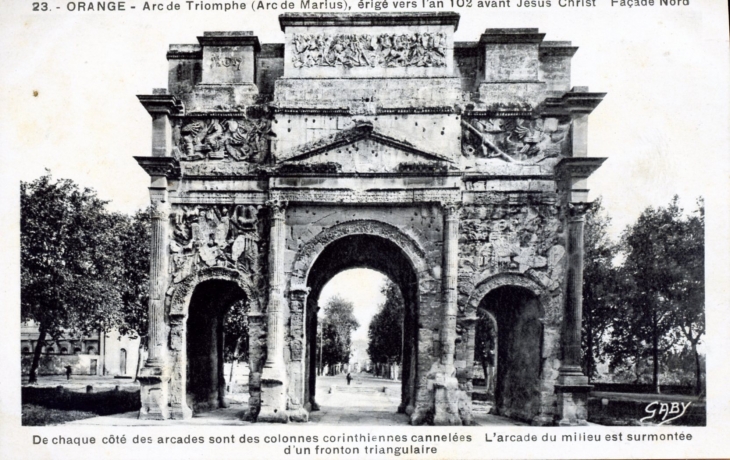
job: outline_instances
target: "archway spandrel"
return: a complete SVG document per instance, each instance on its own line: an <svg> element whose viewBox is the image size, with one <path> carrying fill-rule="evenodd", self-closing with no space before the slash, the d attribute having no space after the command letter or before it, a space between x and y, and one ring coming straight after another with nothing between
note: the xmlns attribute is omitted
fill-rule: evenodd
<svg viewBox="0 0 730 460"><path fill-rule="evenodd" d="M248 275L235 270L223 267L212 267L201 270L170 287L168 291L169 307L169 314L172 316L178 316L187 317L190 300L195 289L198 285L206 281L213 280L230 281L234 283L244 292L249 303L249 308L252 313L260 312L261 308L258 290Z"/></svg>
<svg viewBox="0 0 730 460"><path fill-rule="evenodd" d="M311 266L327 245L343 237L354 235L368 235L381 237L394 243L406 254L420 280L427 280L431 275L426 259L426 253L416 240L389 223L371 220L353 220L340 223L323 230L301 246L297 252L292 266L291 279L290 285L305 285L307 276Z"/></svg>

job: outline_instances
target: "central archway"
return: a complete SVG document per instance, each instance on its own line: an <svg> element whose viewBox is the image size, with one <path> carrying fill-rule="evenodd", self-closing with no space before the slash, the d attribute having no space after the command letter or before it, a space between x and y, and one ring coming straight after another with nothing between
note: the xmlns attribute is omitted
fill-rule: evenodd
<svg viewBox="0 0 730 460"><path fill-rule="evenodd" d="M318 301L324 285L340 272L354 268L368 268L382 273L400 288L404 303L403 350L401 397L400 412L404 412L406 407L415 399L415 369L417 361L417 298L418 282L413 266L399 247L393 242L380 236L368 235L353 235L343 237L329 244L322 252L312 266L307 279L307 285L310 289L309 300L307 304L307 356L305 398L316 409L316 341Z"/></svg>
<svg viewBox="0 0 730 460"><path fill-rule="evenodd" d="M306 328L304 400L316 411L316 361L317 301L325 284L340 272L353 268L363 268L375 270L387 276L400 289L404 302L403 356L402 369L401 402L398 408L399 412L411 413L415 404L418 384L417 372L418 366L419 297L421 284L435 282L425 262L424 251L412 238L392 225L375 221L352 221L339 224L325 230L299 249L291 279L291 286L307 287L309 291L306 304Z"/></svg>

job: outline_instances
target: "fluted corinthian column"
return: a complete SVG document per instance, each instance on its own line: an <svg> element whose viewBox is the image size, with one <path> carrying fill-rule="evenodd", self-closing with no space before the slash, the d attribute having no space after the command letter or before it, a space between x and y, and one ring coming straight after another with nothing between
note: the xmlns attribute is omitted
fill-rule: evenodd
<svg viewBox="0 0 730 460"><path fill-rule="evenodd" d="M442 300L443 304L442 311L442 327L440 331L440 338L442 350L441 361L444 366L453 367L454 363L455 342L456 336L457 296L458 270L458 243L459 221L459 208L454 204L446 204L444 209L443 256L443 283Z"/></svg>
<svg viewBox="0 0 730 460"><path fill-rule="evenodd" d="M556 389L558 396L558 423L564 426L585 425L587 416L587 395L591 388L581 368L581 332L582 320L584 233L585 214L590 207L590 203L571 203L568 230L568 258L566 296L564 318L563 360L560 369Z"/></svg>
<svg viewBox="0 0 730 460"><path fill-rule="evenodd" d="M149 352L147 362L147 366L161 366L164 361L165 349L164 296L166 284L166 277L168 270L168 234L169 204L160 197L154 195L151 210L151 237L150 260L150 291L148 315L148 344Z"/></svg>
<svg viewBox="0 0 730 460"><path fill-rule="evenodd" d="M560 371L561 383L568 384L587 384L587 378L583 375L581 367L581 332L582 318L584 247L584 232L585 214L588 209L588 204L571 204L568 231L568 259L567 286L564 331L565 336L563 362Z"/></svg>
<svg viewBox="0 0 730 460"><path fill-rule="evenodd" d="M284 271L285 229L285 214L286 202L275 200L267 202L270 212L270 233L268 267L268 282L269 286L267 312L267 356L262 375L262 395L261 410L258 417L259 421L287 423L288 419L286 412L286 373L284 363L283 351L285 338L283 284Z"/></svg>
<svg viewBox="0 0 730 460"><path fill-rule="evenodd" d="M442 303L442 319L439 334L441 352L440 359L434 365L429 373L430 385L433 389L433 425L462 425L458 410L458 383L455 373L454 361L456 330L457 302L459 208L457 203L446 203L442 205L444 224L443 238ZM417 410L414 416L421 417ZM412 415L412 422L418 421Z"/></svg>

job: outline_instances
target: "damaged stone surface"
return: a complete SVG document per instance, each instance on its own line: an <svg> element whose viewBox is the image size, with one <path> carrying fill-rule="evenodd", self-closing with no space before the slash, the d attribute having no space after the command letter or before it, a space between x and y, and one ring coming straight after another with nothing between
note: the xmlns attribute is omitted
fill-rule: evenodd
<svg viewBox="0 0 730 460"><path fill-rule="evenodd" d="M245 306L249 338L249 405L240 418L262 422L306 422L317 405L315 366L318 298L325 283L342 270L360 266L381 271L399 286L405 302L403 370L399 411L408 414L411 424L470 425L476 323L488 317L497 330L495 412L535 424L581 425L586 420L586 386L575 351L580 342L583 206L587 197L586 179L604 160L587 157L587 117L604 96L570 84L570 61L577 48L569 42L547 42L537 29L488 29L472 42L454 42L459 17L456 13L320 14L288 14L280 16L284 44L260 44L254 32L207 32L195 45L170 45L168 87L139 98L152 117L152 156L136 158L151 177L152 227L150 325L150 358L140 373L143 419L185 419L198 412L225 405L221 321L230 309Z"/></svg>

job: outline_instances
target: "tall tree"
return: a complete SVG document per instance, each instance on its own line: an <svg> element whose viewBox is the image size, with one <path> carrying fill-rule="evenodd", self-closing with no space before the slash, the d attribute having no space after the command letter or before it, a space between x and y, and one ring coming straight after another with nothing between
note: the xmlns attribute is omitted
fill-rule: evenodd
<svg viewBox="0 0 730 460"><path fill-rule="evenodd" d="M132 338L140 338L138 358L135 375L135 381L140 370L143 352L146 347L146 337L148 314L151 228L150 214L149 209L137 211L132 217L121 221L118 230L121 236L123 269L124 273L120 287L122 294L122 316L116 326L121 335L126 335Z"/></svg>
<svg viewBox="0 0 730 460"><path fill-rule="evenodd" d="M624 265L625 275L630 280L629 301L623 301L623 320L631 319L630 331L643 345L652 364L652 381L655 391L659 393L659 378L660 360L663 354L673 346L679 338L676 332L681 318L686 317L685 323L703 327L690 327L691 336L698 341L703 331L704 318L703 277L703 218L695 222L684 216L676 195L667 207L647 208L632 227L627 228L622 237L622 250L626 257ZM690 303L703 313L686 315L682 312ZM614 327L614 334L627 334Z"/></svg>
<svg viewBox="0 0 730 460"><path fill-rule="evenodd" d="M675 322L680 332L689 344L694 358L695 366L695 379L696 393L699 394L702 390L702 379L701 360L698 347L705 332L704 246L704 200L700 197L697 201L697 209L687 218L682 221L682 232L679 236L682 240L682 244L677 246L678 252L677 257L681 260L684 274L671 288L670 297L677 305L674 311L675 315Z"/></svg>
<svg viewBox="0 0 730 460"><path fill-rule="evenodd" d="M235 303L226 314L223 325L224 333L224 360L231 363L229 378L229 391L233 391L232 381L234 377L236 364L241 361L246 362L249 358L249 319L248 314L249 310L247 300L242 300Z"/></svg>
<svg viewBox="0 0 730 460"><path fill-rule="evenodd" d="M323 366L328 364L331 368L334 364L349 363L350 352L351 348L351 336L353 331L359 327L359 323L354 316L353 312L354 308L352 303L339 296L334 296L328 302L325 307L320 336L322 353L321 361Z"/></svg>
<svg viewBox="0 0 730 460"><path fill-rule="evenodd" d="M616 311L617 294L621 292L619 269L613 263L619 247L609 238L608 229L611 224L611 219L606 213L603 207L601 198L598 198L586 217L584 243L583 314L582 332L583 366L585 372L589 379L595 377L598 362L605 362L606 356L606 336L615 319Z"/></svg>
<svg viewBox="0 0 730 460"><path fill-rule="evenodd" d="M378 364L400 364L402 359L403 337L404 304L400 290L394 283L388 281L382 289L385 299L378 312L373 317L370 323L368 333L369 338L367 351L371 361Z"/></svg>
<svg viewBox="0 0 730 460"><path fill-rule="evenodd" d="M124 279L122 243L117 230L124 216L106 213L105 203L90 189L81 190L74 182L67 180L55 180L48 173L34 181L20 183L21 237L21 321L34 321L39 327L39 338L35 348L30 373L30 382L35 382L41 351L48 337L56 339L67 329L79 334L87 334L97 330L107 330L121 321L123 299L119 288Z"/></svg>

